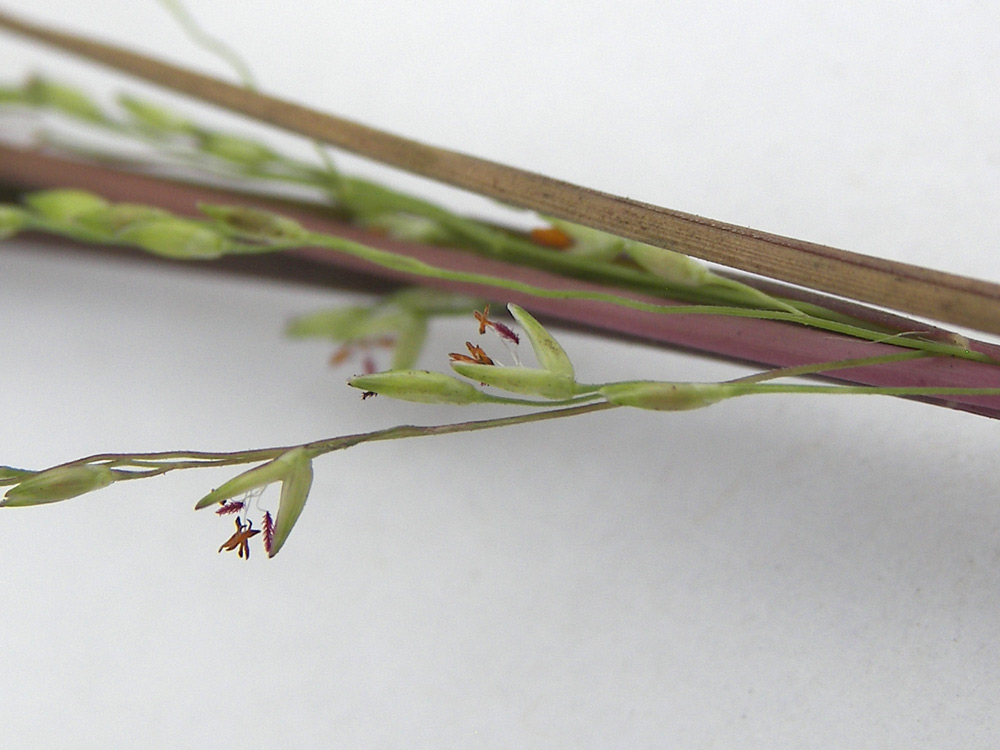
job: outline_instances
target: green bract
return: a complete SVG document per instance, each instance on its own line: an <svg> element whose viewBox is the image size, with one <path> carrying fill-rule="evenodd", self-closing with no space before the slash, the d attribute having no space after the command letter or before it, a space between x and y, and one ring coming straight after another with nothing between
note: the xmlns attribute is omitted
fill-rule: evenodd
<svg viewBox="0 0 1000 750"><path fill-rule="evenodd" d="M30 218L28 213L21 209L11 206L0 205L0 240L14 235L26 227L30 222Z"/></svg>
<svg viewBox="0 0 1000 750"><path fill-rule="evenodd" d="M355 306L318 312L295 319L286 330L288 335L298 337L323 337L346 345L357 344L363 347L387 338L393 342L392 369L411 369L418 358L426 333L428 316L417 311L391 305L377 305L370 307Z"/></svg>
<svg viewBox="0 0 1000 750"><path fill-rule="evenodd" d="M24 198L24 202L42 218L54 221L71 222L79 217L108 207L109 203L103 198L93 193L87 191L71 189L57 189L31 193Z"/></svg>
<svg viewBox="0 0 1000 750"><path fill-rule="evenodd" d="M567 354L551 334L533 317L522 308L514 304L509 304L508 309L513 317L522 327L531 344L538 362L541 367L551 373L565 377L572 381L574 377L574 368Z"/></svg>
<svg viewBox="0 0 1000 750"><path fill-rule="evenodd" d="M384 372L354 377L348 381L350 385L363 391L414 402L463 405L488 401L488 397L470 384L448 375L441 373L423 370L392 370Z"/></svg>
<svg viewBox="0 0 1000 750"><path fill-rule="evenodd" d="M36 472L29 470L21 469L9 466L0 466L0 481L4 484L13 484L36 474Z"/></svg>
<svg viewBox="0 0 1000 750"><path fill-rule="evenodd" d="M281 455L274 459L242 473L229 480L203 497L195 506L196 511L217 503L221 503L272 483L284 480L295 467L296 463L305 452L303 448L296 448Z"/></svg>
<svg viewBox="0 0 1000 750"><path fill-rule="evenodd" d="M29 477L7 491L1 505L9 507L29 506L56 502L72 498L110 485L116 478L114 472L105 465L79 465L57 467L40 472Z"/></svg>
<svg viewBox="0 0 1000 750"><path fill-rule="evenodd" d="M14 104L17 105L31 104L30 100L26 96L22 88L18 87L0 86L0 105Z"/></svg>
<svg viewBox="0 0 1000 750"><path fill-rule="evenodd" d="M310 235L298 222L290 218L269 212L242 206L199 204L199 210L233 233L255 241L275 241L298 242L304 241Z"/></svg>
<svg viewBox="0 0 1000 750"><path fill-rule="evenodd" d="M200 132L198 136L200 149L204 152L224 160L249 166L271 161L280 157L273 150L253 140L224 134L208 132Z"/></svg>
<svg viewBox="0 0 1000 750"><path fill-rule="evenodd" d="M274 534L268 554L269 558L276 555L286 540L301 513L307 499L313 479L312 463L304 449L298 448L286 454L289 470L282 484L278 509L274 529Z"/></svg>
<svg viewBox="0 0 1000 750"><path fill-rule="evenodd" d="M361 336L377 335L389 332L393 329L392 324L381 326L373 330L367 330L372 318L371 307L351 306L325 310L301 316L290 322L286 329L287 335L295 337L326 337L336 341L352 340Z"/></svg>
<svg viewBox="0 0 1000 750"><path fill-rule="evenodd" d="M397 239L428 244L444 244L452 238L451 234L441 227L439 223L431 219L414 215L385 212L373 215L362 215L358 222L364 226L383 231Z"/></svg>
<svg viewBox="0 0 1000 750"><path fill-rule="evenodd" d="M62 84L57 84L39 77L34 77L26 83L24 90L25 97L34 104L51 107L59 110L74 117L95 122L103 122L107 119L99 106L79 90Z"/></svg>
<svg viewBox="0 0 1000 750"><path fill-rule="evenodd" d="M372 345L391 345L393 350L391 369L405 370L414 368L426 337L428 318L433 315L468 313L485 303L467 296L427 288L411 287L389 294L374 304L352 306L325 310L299 317L292 321L286 330L289 335L297 337L323 337L345 345L356 345L363 349Z"/></svg>
<svg viewBox="0 0 1000 750"><path fill-rule="evenodd" d="M652 381L631 381L604 385L597 390L607 401L614 404L652 410L671 411L688 410L708 406L738 393L727 384L717 383L676 383Z"/></svg>
<svg viewBox="0 0 1000 750"><path fill-rule="evenodd" d="M637 263L646 270L665 281L681 287L693 288L711 281L716 277L707 267L684 254L639 242L628 242L625 246L626 253Z"/></svg>
<svg viewBox="0 0 1000 750"><path fill-rule="evenodd" d="M516 394L538 396L550 399L559 400L570 398L575 394L575 381L569 376L537 368L512 367L456 362L452 362L452 368L458 373L472 380Z"/></svg>
<svg viewBox="0 0 1000 750"><path fill-rule="evenodd" d="M427 316L413 312L403 316L397 328L391 363L391 369L398 370L411 369L416 363L423 347L427 332Z"/></svg>
<svg viewBox="0 0 1000 750"><path fill-rule="evenodd" d="M141 204L123 203L116 203L84 213L75 218L76 225L97 233L107 235L112 239L116 238L119 232L127 227L154 220L160 220L172 217L169 213L161 209Z"/></svg>
<svg viewBox="0 0 1000 750"><path fill-rule="evenodd" d="M570 255L578 256L598 261L611 261L623 252L626 241L622 238L605 232L551 217L545 217L552 225L565 233L572 238L573 243L565 252Z"/></svg>
<svg viewBox="0 0 1000 750"><path fill-rule="evenodd" d="M466 314L485 305L484 300L466 295L420 286L415 286L402 289L386 296L381 304L396 306L424 314Z"/></svg>
<svg viewBox="0 0 1000 750"><path fill-rule="evenodd" d="M118 103L131 117L136 125L148 130L176 133L191 133L195 131L195 126L188 121L157 105L153 105L129 95L122 95L117 98Z"/></svg>
<svg viewBox="0 0 1000 750"><path fill-rule="evenodd" d="M215 230L192 221L171 217L143 222L123 228L116 236L117 241L135 245L145 250L162 256L180 260L211 259L221 257L231 246L228 240Z"/></svg>

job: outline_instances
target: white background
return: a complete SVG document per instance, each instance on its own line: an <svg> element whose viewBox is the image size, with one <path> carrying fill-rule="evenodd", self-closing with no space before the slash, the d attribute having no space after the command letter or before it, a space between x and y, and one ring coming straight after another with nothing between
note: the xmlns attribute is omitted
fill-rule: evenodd
<svg viewBox="0 0 1000 750"><path fill-rule="evenodd" d="M116 487L63 504L0 511L0 732L9 747L992 747L1000 717L1000 512L996 422L894 399L821 400L790 397L732 403L683 414L614 413L490 433L364 446L320 460L310 503L283 552L273 560L215 554L232 521L190 512L195 500L230 474L191 473ZM266 90L408 136L663 205L784 234L996 280L1000 197L999 11L987 3L874 2L356 3L200 0L195 15L249 58ZM0 463L36 468L105 450L234 449L291 443L399 423L432 423L496 414L360 399L326 363L329 346L282 339L289 316L353 300L349 295L94 259L9 241L1 249ZM229 71L190 43L154 2L36 0L31 17L98 35L223 75ZM563 333L582 379L727 377L734 367ZM4 35L0 39L0 69L11 79L37 69L106 94L142 86ZM433 330L422 365L436 368L473 332L471 321L445 321ZM261 130L192 105L188 110L252 134ZM489 204L434 190L458 207L482 212ZM358 160L340 159L354 172L388 174Z"/></svg>

